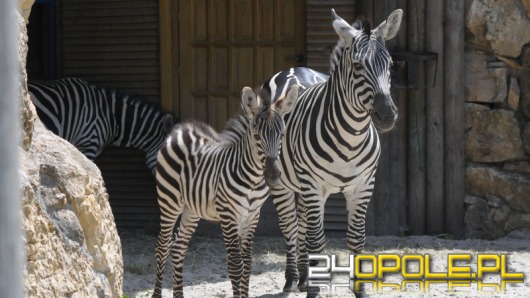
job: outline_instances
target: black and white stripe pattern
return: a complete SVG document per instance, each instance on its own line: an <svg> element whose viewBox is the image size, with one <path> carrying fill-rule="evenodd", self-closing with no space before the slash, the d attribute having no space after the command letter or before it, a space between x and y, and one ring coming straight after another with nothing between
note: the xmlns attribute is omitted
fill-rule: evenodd
<svg viewBox="0 0 530 298"><path fill-rule="evenodd" d="M173 119L171 115L162 113L159 109L134 97L115 90L96 87L83 80L76 78L67 78L60 80L28 83L31 99L35 106L39 117L48 129L71 143L89 159L94 160L102 151L105 146L110 145L137 148L146 152L146 164L154 175L156 168L156 157L159 150L173 124Z"/></svg>
<svg viewBox="0 0 530 298"><path fill-rule="evenodd" d="M390 96L390 74L391 58L383 42L397 35L403 11L397 9L378 27L371 31L367 23L360 21L351 26L333 12L333 26L340 39L331 57L331 74L329 78L306 68L296 68L276 74L262 86L277 97L294 82L308 88L300 93L299 99L292 113L286 117L286 130L280 161L282 172L281 183L271 188L271 194L279 215L280 225L287 242L286 291L293 290L299 277L298 289L306 290L308 253L319 253L324 245L323 215L325 202L330 194L340 192L346 196L348 215L348 245L353 253L361 252L365 242L365 215L373 191L375 175L380 153L380 144L376 128L383 132L391 129L397 119L397 110ZM307 296L312 296L319 290L311 289Z"/></svg>
<svg viewBox="0 0 530 298"><path fill-rule="evenodd" d="M207 124L196 122L189 122L177 124L158 154L158 166L156 175L158 198L161 215L161 229L156 250L157 266L156 282L153 297L160 297L164 267L170 251L172 256L174 287L173 297L183 297L182 279L184 258L191 238L200 218L220 222L228 255L228 273L231 280L234 297L248 297L252 242L261 207L269 194L269 184L272 184L281 176L276 164L285 127L283 116L291 110L297 98L299 87L293 86L285 97L271 104L269 95L259 96L249 87L243 89L241 99L244 114L234 118L223 132L217 133ZM175 227L179 216L181 222Z"/></svg>

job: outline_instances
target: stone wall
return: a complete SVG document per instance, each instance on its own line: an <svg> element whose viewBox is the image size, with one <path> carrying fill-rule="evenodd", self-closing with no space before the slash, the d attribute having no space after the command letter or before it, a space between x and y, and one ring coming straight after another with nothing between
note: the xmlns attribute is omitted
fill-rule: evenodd
<svg viewBox="0 0 530 298"><path fill-rule="evenodd" d="M465 118L466 191L465 236L471 238L496 239L516 230L530 231L530 0L466 0L466 26L465 83Z"/></svg>
<svg viewBox="0 0 530 298"><path fill-rule="evenodd" d="M36 116L35 109L29 98L27 90L27 75L25 69L27 45L26 23L33 0L20 1L22 16L19 15L18 24L20 31L19 37L20 83L20 99L22 134L20 150L20 177L23 239L26 247L26 264L24 270L24 284L27 297L122 297L123 265L120 240L108 200L108 196L99 169L72 145L48 131Z"/></svg>

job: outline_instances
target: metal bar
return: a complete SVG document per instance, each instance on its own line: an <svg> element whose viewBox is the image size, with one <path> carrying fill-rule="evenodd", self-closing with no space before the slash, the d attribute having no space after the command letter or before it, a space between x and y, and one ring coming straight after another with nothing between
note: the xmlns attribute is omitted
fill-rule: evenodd
<svg viewBox="0 0 530 298"><path fill-rule="evenodd" d="M16 13L18 4L17 0L0 1L0 49L0 149L0 207L0 292L3 297L23 297L23 277L22 273L23 267L23 250L20 220L20 199L18 165L18 148L20 141L20 127L19 123L20 115L18 104L19 99L18 92L19 66L18 62L17 41L18 25Z"/></svg>

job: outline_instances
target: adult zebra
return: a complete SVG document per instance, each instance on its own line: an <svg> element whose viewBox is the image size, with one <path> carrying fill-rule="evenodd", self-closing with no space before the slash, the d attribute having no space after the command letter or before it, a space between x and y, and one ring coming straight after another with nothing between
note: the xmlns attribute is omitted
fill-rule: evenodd
<svg viewBox="0 0 530 298"><path fill-rule="evenodd" d="M351 26L332 10L333 26L340 39L331 56L331 69L329 78L322 80L322 76L314 75L306 69L294 69L280 73L267 80L263 87L279 95L292 83L301 83L308 88L301 93L294 109L286 119L287 126L280 158L280 162L283 173L280 184L271 188L271 195L279 215L280 227L285 237L287 246L286 284L283 291L291 291L298 284L299 290L306 290L308 263L308 253L319 253L324 245L323 215L326 198L333 193L342 192L346 198L348 214L348 248L355 253L359 253L365 244L365 215L373 191L375 175L380 153L380 144L376 129L386 131L392 129L397 119L397 110L390 95L390 68L392 61L383 41L393 38L398 32L402 17L402 11L398 9L390 14L388 18L372 31L366 21L359 20ZM312 296L317 289L311 289L307 296ZM304 73L308 76L304 79L296 76ZM299 255L297 260L297 247Z"/></svg>
<svg viewBox="0 0 530 298"><path fill-rule="evenodd" d="M35 106L39 117L48 129L72 144L88 158L93 161L102 151L105 146L110 145L137 148L146 152L146 163L154 176L156 169L156 156L160 147L174 123L172 116L130 95L124 94L114 89L100 88L78 78L66 78L54 81L32 82L28 83L31 99Z"/></svg>
<svg viewBox="0 0 530 298"><path fill-rule="evenodd" d="M161 149L158 158L158 166L156 175L158 198L161 214L161 229L156 250L157 266L157 275L153 297L160 297L164 269L171 243L172 253L174 288L173 297L183 297L182 279L184 258L191 238L200 218L220 222L224 240L228 255L228 273L231 280L234 297L248 297L248 290L252 256L251 252L254 233L259 217L260 209L269 194L268 184L273 184L281 174L276 165L285 126L283 116L291 110L298 96L298 86L292 86L286 96L272 104L266 92L258 96L251 88L245 87L241 94L241 105L245 114L234 118L220 135L204 123L182 123L176 126ZM180 224L174 228L180 215ZM175 232L173 242L171 234Z"/></svg>

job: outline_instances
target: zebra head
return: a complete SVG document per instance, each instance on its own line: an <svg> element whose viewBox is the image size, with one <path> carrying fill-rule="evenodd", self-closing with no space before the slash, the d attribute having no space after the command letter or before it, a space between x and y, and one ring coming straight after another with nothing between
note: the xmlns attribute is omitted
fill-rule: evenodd
<svg viewBox="0 0 530 298"><path fill-rule="evenodd" d="M394 126L397 119L397 111L390 94L390 69L392 60L384 42L396 36L400 26L403 14L402 10L398 9L391 13L387 19L376 28L370 31L369 22L359 20L351 26L332 10L333 26L340 39L332 57L332 73L339 67L344 77L342 82L344 86L345 94L355 109L360 112L364 111L370 115L375 126L379 131L384 132L391 130Z"/></svg>
<svg viewBox="0 0 530 298"><path fill-rule="evenodd" d="M263 88L258 96L250 87L245 87L241 93L241 105L245 113L245 116L249 119L252 132L252 138L251 142L256 145L259 160L264 164L264 174L267 184L272 185L276 184L281 174L276 164L281 147L281 143L285 130L284 116L290 112L294 107L298 97L298 85L292 85L284 97L271 104L270 94Z"/></svg>

